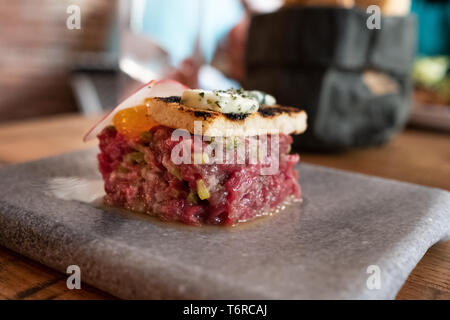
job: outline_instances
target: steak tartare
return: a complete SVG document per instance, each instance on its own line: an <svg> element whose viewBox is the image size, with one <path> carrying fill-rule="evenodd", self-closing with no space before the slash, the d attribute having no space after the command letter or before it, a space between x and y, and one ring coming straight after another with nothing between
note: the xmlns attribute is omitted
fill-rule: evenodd
<svg viewBox="0 0 450 320"><path fill-rule="evenodd" d="M177 221L191 225L213 224L218 225L233 225L241 221L247 221L277 206L291 195L299 199L301 195L294 166L299 160L299 156L289 154L292 138L284 134L279 134L279 159L268 159L268 161L279 161L277 174L260 175L261 166L272 164L259 161L255 164L249 164L249 152L245 153L245 164L228 163L208 164L208 158L198 164L174 164L171 159L172 150L180 142L171 140L173 129L163 126L156 126L142 133L139 138L128 138L117 131L114 126L107 126L98 136L100 143L100 152L98 156L99 168L105 182L105 202L111 205L156 216L166 221ZM232 149L231 154L237 150L236 145L226 144L226 148ZM203 148L207 145L213 142L203 142ZM248 144L248 138L243 143Z"/></svg>
<svg viewBox="0 0 450 320"><path fill-rule="evenodd" d="M150 81L122 102L88 131L84 137L85 141L98 137L100 152L98 156L99 169L104 180L105 202L110 205L155 216L165 221L174 221L197 226L205 224L229 226L277 211L285 202L301 198L301 192L295 167L299 160L299 155L290 153L293 140L290 134L302 134L306 129L307 113L297 108L278 105L274 97L261 91L239 89L217 90L190 89L173 80Z"/></svg>

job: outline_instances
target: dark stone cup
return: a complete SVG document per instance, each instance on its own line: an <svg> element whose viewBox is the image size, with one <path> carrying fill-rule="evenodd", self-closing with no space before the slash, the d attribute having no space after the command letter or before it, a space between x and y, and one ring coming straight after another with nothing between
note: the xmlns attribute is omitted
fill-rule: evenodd
<svg viewBox="0 0 450 320"><path fill-rule="evenodd" d="M282 9L274 13L254 16L251 21L246 56L247 75L243 87L265 91L274 95L280 104L290 105L305 109L308 114L308 129L306 133L295 137L295 147L324 150L336 150L383 143L404 126L408 117L410 102L411 84L409 76L416 50L416 20L414 16L394 17L381 16L381 29L369 29L366 24L369 14L360 9L294 7Z"/></svg>

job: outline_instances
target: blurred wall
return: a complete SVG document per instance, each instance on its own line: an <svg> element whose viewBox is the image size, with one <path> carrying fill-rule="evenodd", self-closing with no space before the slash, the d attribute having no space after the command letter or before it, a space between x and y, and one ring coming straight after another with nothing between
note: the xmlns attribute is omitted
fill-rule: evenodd
<svg viewBox="0 0 450 320"><path fill-rule="evenodd" d="M15 119L19 119L77 110L68 82L71 68L79 52L98 52L103 50L107 47L109 30L115 10L116 0L21 0L17 1L5 0L0 0L0 122ZM66 12L67 7L72 4L78 5L81 10L81 30L69 30L66 26L66 21L69 16Z"/></svg>

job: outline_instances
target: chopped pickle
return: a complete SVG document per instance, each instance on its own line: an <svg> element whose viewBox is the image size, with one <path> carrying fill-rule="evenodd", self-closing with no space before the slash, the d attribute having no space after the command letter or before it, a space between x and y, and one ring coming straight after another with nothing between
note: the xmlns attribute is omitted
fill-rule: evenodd
<svg viewBox="0 0 450 320"><path fill-rule="evenodd" d="M178 190L174 189L172 189L171 192L174 197L177 198L179 197L180 193Z"/></svg>
<svg viewBox="0 0 450 320"><path fill-rule="evenodd" d="M188 201L193 204L198 204L198 199L199 201L197 194L191 191L188 195L187 198Z"/></svg>
<svg viewBox="0 0 450 320"><path fill-rule="evenodd" d="M132 153L128 153L125 157L125 161L131 163L136 163L140 164L145 163L145 161L144 154L141 152L130 152Z"/></svg>
<svg viewBox="0 0 450 320"><path fill-rule="evenodd" d="M193 156L194 160L194 164L208 164L209 162L209 158L208 154L204 153L194 153Z"/></svg>
<svg viewBox="0 0 450 320"><path fill-rule="evenodd" d="M122 166L119 166L117 170L118 170L118 172L122 174L126 174L130 172L130 171L129 169Z"/></svg>
<svg viewBox="0 0 450 320"><path fill-rule="evenodd" d="M115 114L113 121L114 126L119 133L131 139L139 139L142 133L149 130L153 127L158 125L147 113L147 107L144 105L140 105L138 106L121 110Z"/></svg>
<svg viewBox="0 0 450 320"><path fill-rule="evenodd" d="M177 178L177 179L182 180L181 175L179 168L175 167L169 167L168 170L169 173Z"/></svg>
<svg viewBox="0 0 450 320"><path fill-rule="evenodd" d="M237 147L241 142L240 138L238 137L226 137L225 146L227 150L232 149Z"/></svg>
<svg viewBox="0 0 450 320"><path fill-rule="evenodd" d="M200 179L196 181L197 187L197 192L200 199L203 200L207 199L211 196L210 195L209 191L204 182L202 179Z"/></svg>
<svg viewBox="0 0 450 320"><path fill-rule="evenodd" d="M152 133L148 131L145 131L140 134L140 138L142 142L146 142L147 143L151 141L152 137Z"/></svg>
<svg viewBox="0 0 450 320"><path fill-rule="evenodd" d="M136 150L140 152L145 154L147 147L142 144L137 144L134 146Z"/></svg>

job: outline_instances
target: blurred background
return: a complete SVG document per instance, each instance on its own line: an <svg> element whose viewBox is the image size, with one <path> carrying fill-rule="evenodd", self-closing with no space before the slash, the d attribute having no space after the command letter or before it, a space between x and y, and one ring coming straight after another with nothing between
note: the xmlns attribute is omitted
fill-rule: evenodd
<svg viewBox="0 0 450 320"><path fill-rule="evenodd" d="M414 52L405 52L415 57L409 68L405 90L400 90L408 99L398 100L392 105L407 108L408 122L445 131L450 128L450 61L450 2L440 0L263 0L132 0L128 1L110 0L30 0L8 1L2 0L0 6L0 123L67 113L98 115L114 107L118 102L142 83L152 79L173 78L191 87L226 89L251 84L253 89L265 89L279 97L280 102L302 104L306 100L313 110L326 109L323 105L324 92L349 89L327 88L324 80L333 68L339 69L340 65L308 66L307 58L297 72L307 78L316 75L314 67L323 68L318 85L307 89L317 91L312 99L293 101L278 88L282 82L291 79L280 75L276 83L257 82L249 76L249 69L257 75L261 64L261 70L278 68L282 72L291 66L282 64L282 68L270 61L270 55L260 55L264 60L255 66L255 52L259 50L271 51L269 47L257 47L263 39L260 34L274 23L274 30L285 30L292 35L276 34L271 36L286 41L273 43L273 51L295 54L295 42L313 46L315 29L308 30L312 37L298 39L296 28L301 28L301 24L284 25L279 13L288 20L306 20L305 16L317 15L317 30L321 30L325 17L342 16L342 10L358 12L359 16L367 17L366 8L374 3L379 6L386 25L410 26L398 19L417 16L417 30L410 28L417 41L414 45ZM351 69L352 74L364 74L363 81L375 96L393 94L388 88L403 85L393 70L379 70L366 76L373 66L368 65L361 69ZM72 13L67 10L72 4L80 7L80 29L71 29L66 26ZM383 45L388 57L395 56L395 42ZM332 8L337 12L328 12L323 18L317 11L304 13L306 8L317 10ZM404 124L401 120L388 126L400 131ZM266 17L266 22L252 25L255 16ZM345 146L357 146L373 143L365 141L356 143L352 141ZM350 37L354 33L352 28L339 28ZM350 51L359 51L359 44L355 43ZM385 88L379 93L373 93L377 86ZM299 87L297 92L310 95ZM247 45L248 41L252 43L250 52ZM375 37L376 33L371 34L366 37ZM331 46L325 50L336 50ZM384 142L384 138L373 141ZM352 116L346 113L346 119Z"/></svg>
<svg viewBox="0 0 450 320"><path fill-rule="evenodd" d="M98 141L83 142L82 137L99 118L142 84L153 79L173 78L191 87L227 89L233 87L264 90L274 95L280 103L307 109L309 130L295 139L294 151L301 149L301 162L403 181L450 191L450 61L450 0L88 0L0 0L0 166L4 171L14 164L96 146ZM94 291L67 290L66 281L61 276L0 247L0 260L9 263L3 270L2 295L13 300L33 292L31 297L72 298L78 299L103 297ZM397 299L449 299L449 242L434 245L410 276Z"/></svg>

